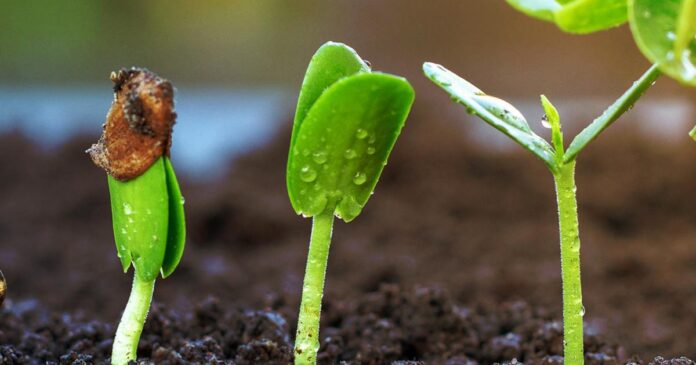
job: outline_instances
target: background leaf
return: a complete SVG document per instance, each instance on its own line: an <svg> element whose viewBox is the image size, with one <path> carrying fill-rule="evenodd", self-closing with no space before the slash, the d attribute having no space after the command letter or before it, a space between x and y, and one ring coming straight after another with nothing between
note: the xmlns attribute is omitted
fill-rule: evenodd
<svg viewBox="0 0 696 365"><path fill-rule="evenodd" d="M125 272L132 261L135 267L136 275L143 280L148 281L154 280L160 272L164 256L168 231L169 210L168 205L168 195L163 158L159 158L146 172L134 179L125 182L119 181L108 175L108 182L111 200L113 228L118 254Z"/></svg>
<svg viewBox="0 0 696 365"><path fill-rule="evenodd" d="M563 31L583 34L608 29L622 24L627 21L627 7L626 0L506 0L510 5L532 17L543 20L556 23Z"/></svg>
<svg viewBox="0 0 696 365"><path fill-rule="evenodd" d="M553 172L556 168L553 149L548 142L531 131L525 119L519 111L511 105L503 100L487 95L475 86L440 65L432 63L425 63L423 69L426 76L437 85L446 91L451 96L452 100L466 106L469 113L476 115L492 126L497 129L540 158Z"/></svg>
<svg viewBox="0 0 696 365"><path fill-rule="evenodd" d="M170 160L166 157L163 157L168 195L169 207L169 213L168 230L166 248L164 258L161 269L161 274L163 279L172 274L178 265L182 257L185 245L186 230L184 208L184 199L181 193L177 179Z"/></svg>
<svg viewBox="0 0 696 365"><path fill-rule="evenodd" d="M673 78L687 85L696 86L696 0L629 0L629 15L631 28L636 42L643 53L650 61L659 65L661 71Z"/></svg>
<svg viewBox="0 0 696 365"><path fill-rule="evenodd" d="M289 196L298 214L313 216L327 210L334 210L335 214L347 222L358 216L372 193L407 116L414 99L414 91L405 79L391 75L379 73L359 73L336 82L316 100L299 129L297 138L290 153L287 175Z"/></svg>

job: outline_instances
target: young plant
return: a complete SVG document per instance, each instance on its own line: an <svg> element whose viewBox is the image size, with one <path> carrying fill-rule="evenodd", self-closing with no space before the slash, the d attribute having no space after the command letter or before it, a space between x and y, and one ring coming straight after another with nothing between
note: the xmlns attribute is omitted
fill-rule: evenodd
<svg viewBox="0 0 696 365"><path fill-rule="evenodd" d="M156 278L160 273L164 279L175 270L183 254L185 235L183 200L169 156L172 130L176 115L173 109L173 88L170 82L145 69L131 68L112 73L111 78L114 83L115 98L110 108L101 139L88 150L93 162L107 172L111 203L114 235L118 255L125 273L133 264L134 276L132 290L114 339L111 361L113 365L124 365L136 359L139 340L151 302Z"/></svg>
<svg viewBox="0 0 696 365"><path fill-rule="evenodd" d="M359 215L373 191L404 123L414 99L414 91L408 82L400 77L371 71L368 63L362 60L352 48L340 43L328 42L319 48L311 60L300 91L291 139L287 169L287 186L289 198L296 213L313 219L311 235L295 344L295 364L315 364L319 343L319 327L322 297L334 215L348 223Z"/></svg>
<svg viewBox="0 0 696 365"><path fill-rule="evenodd" d="M563 296L564 348L565 364L583 364L583 314L580 269L580 246L574 173L576 157L587 145L631 107L663 72L687 86L696 86L696 0L506 0L514 7L533 17L556 23L562 30L573 33L587 33L607 29L629 21L636 42L643 53L654 65L600 116L577 135L566 149L563 140L560 118L555 108L545 96L540 97L546 115L543 124L552 130L552 144L532 132L522 114L510 104L500 99L487 95L475 86L439 65L430 63L424 64L424 72L433 82L449 93L453 100L467 107L467 111L477 116L512 139L542 160L552 173L555 181L559 218ZM688 133L696 141L696 126Z"/></svg>
<svg viewBox="0 0 696 365"><path fill-rule="evenodd" d="M543 124L552 130L552 143L550 144L531 130L525 118L515 107L503 100L487 95L477 87L437 64L424 63L424 71L426 76L450 95L452 100L465 106L468 112L477 116L515 141L540 159L552 173L555 183L559 218L563 300L564 346L565 364L574 365L583 364L583 321L584 309L582 301L580 266L580 245L575 182L574 174L577 155L586 145L631 107L634 103L660 74L655 66L649 70L611 106L574 139L567 149L564 146L563 136L559 114L556 109L545 96L541 95L541 103L545 113Z"/></svg>

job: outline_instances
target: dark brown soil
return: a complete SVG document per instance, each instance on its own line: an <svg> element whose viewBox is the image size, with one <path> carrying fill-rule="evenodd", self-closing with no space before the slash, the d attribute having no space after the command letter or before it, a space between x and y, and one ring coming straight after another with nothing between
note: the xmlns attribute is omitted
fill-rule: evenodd
<svg viewBox="0 0 696 365"><path fill-rule="evenodd" d="M508 153L487 152L473 147L454 124L425 121L415 110L374 195L363 214L349 225L337 223L328 271L321 361L383 364L410 360L436 364L466 364L520 361L530 364L560 364L560 277L553 184L543 165L517 148ZM181 265L170 278L158 282L155 294L156 305L143 333L140 355L157 363L257 363L288 362L299 297L310 222L293 214L283 186L288 133L284 132L267 147L237 160L227 178L208 183L183 183L190 239ZM696 146L688 142L667 144L610 131L579 158L578 173L588 364L626 363L633 356L696 357L696 249L696 169L692 168ZM113 246L105 175L83 153L95 136L75 139L56 150L43 151L18 134L0 135L0 266L8 281L8 301L0 318L0 364L58 362L79 364L102 363L109 353L111 336L127 297L131 277L122 273ZM658 364L692 364L686 359Z"/></svg>

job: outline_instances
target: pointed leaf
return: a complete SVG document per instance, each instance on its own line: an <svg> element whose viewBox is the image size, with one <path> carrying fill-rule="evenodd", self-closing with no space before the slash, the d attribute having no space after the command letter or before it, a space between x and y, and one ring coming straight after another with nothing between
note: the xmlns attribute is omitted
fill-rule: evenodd
<svg viewBox="0 0 696 365"><path fill-rule="evenodd" d="M423 69L426 76L437 85L446 91L451 96L452 100L466 106L468 112L477 116L512 139L542 160L553 172L556 168L553 149L548 142L531 131L525 119L519 111L511 105L503 100L487 95L470 83L440 65L432 63L425 63Z"/></svg>
<svg viewBox="0 0 696 365"><path fill-rule="evenodd" d="M689 86L696 86L696 0L629 0L629 15L631 28L634 37L641 51L650 61L659 65L661 71L673 78Z"/></svg>
<svg viewBox="0 0 696 365"><path fill-rule="evenodd" d="M168 196L163 158L159 158L145 173L124 183L108 175L108 182L111 200L113 228L118 254L125 272L132 261L136 275L143 280L150 281L155 279L160 270L164 256L168 231L169 210L168 205Z"/></svg>
<svg viewBox="0 0 696 365"><path fill-rule="evenodd" d="M289 156L287 176L289 197L297 213L306 216L313 216L330 209L347 223L358 216L372 193L407 116L414 99L414 91L405 79L391 75L379 73L359 73L337 81L316 100L298 131L298 135Z"/></svg>
<svg viewBox="0 0 696 365"><path fill-rule="evenodd" d="M161 269L161 276L165 278L171 275L180 262L184 251L186 231L185 223L184 204L184 199L181 193L179 186L173 167L169 158L165 157L164 162L168 194L169 208L169 213L168 230L166 248L164 258Z"/></svg>
<svg viewBox="0 0 696 365"><path fill-rule="evenodd" d="M634 82L632 86L618 99L596 119L573 139L564 156L564 162L569 162L576 158L577 154L591 141L595 139L601 132L607 128L621 116L630 109L633 105L661 74L657 66L653 65L649 70L644 73L638 81Z"/></svg>

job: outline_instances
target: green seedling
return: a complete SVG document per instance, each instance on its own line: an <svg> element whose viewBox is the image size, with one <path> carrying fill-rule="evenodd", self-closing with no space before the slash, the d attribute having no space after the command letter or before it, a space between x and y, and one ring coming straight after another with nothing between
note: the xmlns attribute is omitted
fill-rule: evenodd
<svg viewBox="0 0 696 365"><path fill-rule="evenodd" d="M653 67L629 88L620 98L578 135L574 139L566 149L564 143L560 117L556 109L544 95L540 97L545 116L542 122L544 126L551 129L551 143L540 137L531 130L525 118L515 107L503 100L487 95L477 87L441 66L433 63L425 63L423 68L426 76L449 94L452 100L465 106L468 112L477 116L512 139L537 157L548 167L555 181L560 233L561 266L563 295L564 352L565 364L572 365L583 364L583 316L585 311L582 301L580 266L580 245L575 180L574 175L577 155L596 137L631 107L660 74L657 67Z"/></svg>
<svg viewBox="0 0 696 365"><path fill-rule="evenodd" d="M544 124L551 128L552 140L551 144L532 132L523 116L510 104L500 99L486 95L480 89L439 65L427 63L423 66L427 77L450 94L453 100L467 107L468 112L476 115L509 137L541 159L553 174L556 187L561 243L561 258L563 289L564 344L565 364L583 364L583 333L582 320L583 312L580 273L580 247L574 174L576 157L586 146L630 108L655 81L663 73L688 86L696 86L696 0L506 0L515 8L533 17L552 22L565 31L573 33L589 33L614 27L629 22L635 40L643 54L654 64L618 99L599 117L590 124L565 148L559 115L552 104L542 95L542 105L546 114ZM696 142L696 126L688 133Z"/></svg>
<svg viewBox="0 0 696 365"><path fill-rule="evenodd" d="M133 264L134 276L132 290L114 339L111 361L113 365L124 365L136 359L139 339L150 307L156 278L160 274L164 279L175 270L183 254L185 235L183 200L173 168L168 156L175 115L173 108L173 89L170 83L147 70L134 68L113 73L115 99L108 114L102 138L87 151L95 163L106 170L110 195L114 235L118 256L125 272Z"/></svg>
<svg viewBox="0 0 696 365"><path fill-rule="evenodd" d="M295 364L315 364L319 343L319 326L325 276L334 217L350 222L358 216L372 194L389 155L403 126L414 99L414 91L408 82L400 77L371 71L367 62L361 59L353 49L343 44L328 42L319 48L311 60L300 91L291 139L287 169L287 188L291 203L297 214L313 218L313 222L295 344Z"/></svg>

